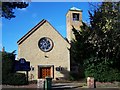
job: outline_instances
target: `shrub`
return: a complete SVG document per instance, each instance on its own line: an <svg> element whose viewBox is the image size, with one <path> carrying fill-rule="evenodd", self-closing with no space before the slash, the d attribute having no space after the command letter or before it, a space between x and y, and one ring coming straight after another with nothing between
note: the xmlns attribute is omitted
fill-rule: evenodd
<svg viewBox="0 0 120 90"><path fill-rule="evenodd" d="M2 52L2 76L7 75L8 75L8 74L13 72L13 68L14 64L13 66L15 59L15 55L12 53Z"/></svg>
<svg viewBox="0 0 120 90"><path fill-rule="evenodd" d="M101 60L101 62L99 62L100 58L99 60L95 60L97 59L93 57L93 58L88 59L88 61L86 61L90 63L87 63L86 62L85 75L87 77L94 77L96 81L105 82L107 82L120 81L120 71L116 68L114 68L110 66L104 62L106 60ZM93 63L90 62L91 60L92 62Z"/></svg>
<svg viewBox="0 0 120 90"><path fill-rule="evenodd" d="M6 77L2 83L8 85L23 85L27 84L27 82L26 77L24 73L11 73L7 75L7 79Z"/></svg>
<svg viewBox="0 0 120 90"><path fill-rule="evenodd" d="M13 53L1 52L0 53L1 55L2 53L2 84L17 85L22 85L27 84L27 80L25 74L21 73L18 73L14 72L14 68L15 56L14 51Z"/></svg>
<svg viewBox="0 0 120 90"><path fill-rule="evenodd" d="M11 85L23 85L27 84L27 80L25 74L23 73L15 73L13 74L9 74L8 77L10 77L6 80L8 80L8 84Z"/></svg>
<svg viewBox="0 0 120 90"><path fill-rule="evenodd" d="M79 74L77 73L71 73L70 71L69 75L69 79L70 81L79 80L80 78Z"/></svg>

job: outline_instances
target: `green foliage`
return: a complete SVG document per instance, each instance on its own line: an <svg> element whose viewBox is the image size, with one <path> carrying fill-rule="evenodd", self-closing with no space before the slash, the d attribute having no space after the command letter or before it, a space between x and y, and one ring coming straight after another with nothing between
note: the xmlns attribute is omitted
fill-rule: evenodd
<svg viewBox="0 0 120 90"><path fill-rule="evenodd" d="M71 41L71 46L70 51L71 55L70 53L71 57L71 61L73 63L71 64L76 63L80 66L83 66L83 63L84 59L88 58L92 55L91 51L92 52L91 50L93 49L90 49L92 46L92 44L88 43L87 40L91 33L91 29L83 22L83 26L81 27L81 31L74 30L76 29L73 27L73 31L75 35L75 38L76 40ZM89 52L88 50L89 49Z"/></svg>
<svg viewBox="0 0 120 90"><path fill-rule="evenodd" d="M15 73L14 70L15 54L14 55L15 51L11 52L13 53L1 52L0 53L1 55L2 53L2 84L8 84L12 85L10 84L15 85L22 85L27 83L26 79L27 81L25 74L19 73Z"/></svg>
<svg viewBox="0 0 120 90"><path fill-rule="evenodd" d="M87 26L83 24L82 28L81 26L82 31L78 31L73 28L74 33L76 38L77 39L73 41L71 47L71 57L72 62L76 63L79 65L83 66L83 67L85 71L85 75L86 77L89 76L93 77L98 81L104 82L109 81L120 81L120 59L119 61L120 55L120 12L119 6L120 4L118 1L117 3L111 2L104 2L95 10L93 15L89 10L90 20L90 26Z"/></svg>
<svg viewBox="0 0 120 90"><path fill-rule="evenodd" d="M6 81L5 79L3 82L3 84L16 85L26 85L27 84L26 77L24 73L11 73L6 76L8 77Z"/></svg>
<svg viewBox="0 0 120 90"><path fill-rule="evenodd" d="M96 10L94 11L94 15L92 15L89 11L90 16L90 20L92 31L93 31L90 37L88 37L92 39L91 40L87 40L92 44L94 45L93 50L95 50L95 56L100 59L103 58L107 61L104 63L108 63L112 65L111 66L115 68L120 69L119 67L120 65L120 59L119 61L120 55L120 20L119 16L120 18L119 7L120 3L119 2L113 3L115 2L103 2L100 7Z"/></svg>
<svg viewBox="0 0 120 90"><path fill-rule="evenodd" d="M15 59L15 54L13 53L1 52L2 54L2 75L4 79L4 75L6 78L6 74L7 76L8 74L13 72L14 61Z"/></svg>
<svg viewBox="0 0 120 90"><path fill-rule="evenodd" d="M75 73L71 73L70 71L69 76L69 80L71 81L75 81L80 79L80 78L79 74Z"/></svg>
<svg viewBox="0 0 120 90"><path fill-rule="evenodd" d="M25 2L2 2L2 17L5 17L6 19L10 19L15 17L13 9L20 8L20 9L25 8L29 5Z"/></svg>
<svg viewBox="0 0 120 90"><path fill-rule="evenodd" d="M101 60L101 62L96 62L96 64L92 63L93 64L89 63L91 64L87 63L86 66L85 73L86 77L91 76L89 77L94 77L95 79L96 80L102 82L109 82L116 81L120 81L120 71L117 69L115 69L111 67L107 64L105 64L105 60L103 60L105 59ZM88 60L85 61L91 61L89 62L94 61L98 61L95 59L98 59L94 57L92 58L91 58Z"/></svg>

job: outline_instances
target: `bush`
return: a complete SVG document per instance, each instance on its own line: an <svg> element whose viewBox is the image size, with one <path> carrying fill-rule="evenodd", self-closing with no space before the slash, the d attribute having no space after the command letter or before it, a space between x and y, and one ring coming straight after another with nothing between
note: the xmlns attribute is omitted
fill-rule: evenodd
<svg viewBox="0 0 120 90"><path fill-rule="evenodd" d="M95 59L97 58L91 58L87 60L90 62L88 63L86 63L85 74L86 77L94 77L96 81L103 82L107 82L120 81L120 71L116 68L114 68L110 66L104 62L102 62L106 60L101 60L101 62L98 62L99 60L98 61ZM92 62L92 63L89 61L97 61L98 63L94 62L95 63Z"/></svg>
<svg viewBox="0 0 120 90"><path fill-rule="evenodd" d="M6 84L7 86L7 84L12 85L22 85L27 84L27 80L25 74L21 73L18 73L14 72L14 68L15 56L14 52L12 53L4 52L0 52L1 55L2 53L2 84Z"/></svg>
<svg viewBox="0 0 120 90"><path fill-rule="evenodd" d="M23 85L27 84L27 80L25 74L23 73L10 73L11 74L7 75L7 78L3 80L5 81L1 82L4 84L13 85Z"/></svg>
<svg viewBox="0 0 120 90"><path fill-rule="evenodd" d="M80 78L79 74L77 73L69 73L69 79L70 81L79 80Z"/></svg>
<svg viewBox="0 0 120 90"><path fill-rule="evenodd" d="M13 72L13 68L15 59L15 55L12 53L2 52L2 76L8 75L8 74Z"/></svg>
<svg viewBox="0 0 120 90"><path fill-rule="evenodd" d="M10 84L13 85L23 85L27 84L27 82L26 75L23 73L13 73L15 74L10 74L9 78L10 77L8 80L9 82L9 86ZM12 76L12 77L11 78L11 76Z"/></svg>
<svg viewBox="0 0 120 90"><path fill-rule="evenodd" d="M37 84L37 80L31 80L33 81L29 81L29 84Z"/></svg>

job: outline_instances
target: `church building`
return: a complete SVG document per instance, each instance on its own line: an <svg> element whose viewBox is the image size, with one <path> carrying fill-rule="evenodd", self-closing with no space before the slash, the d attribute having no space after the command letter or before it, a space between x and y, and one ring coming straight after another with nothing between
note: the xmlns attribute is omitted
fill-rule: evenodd
<svg viewBox="0 0 120 90"><path fill-rule="evenodd" d="M70 45L70 41L75 38L74 37L72 30L72 25L78 30L80 30L80 26L82 25L82 11L79 9L74 7L70 9L69 10L66 15L66 25L67 39L69 40L64 39L60 34L48 21L43 19L41 22L40 22L27 33L17 42L18 46L18 58L24 58L25 60L30 62L30 65L31 69L29 72L29 80L35 80L39 79L44 78L47 76L51 77L54 79L60 79L64 78L67 79L69 75L70 69L70 51L69 53Z"/></svg>

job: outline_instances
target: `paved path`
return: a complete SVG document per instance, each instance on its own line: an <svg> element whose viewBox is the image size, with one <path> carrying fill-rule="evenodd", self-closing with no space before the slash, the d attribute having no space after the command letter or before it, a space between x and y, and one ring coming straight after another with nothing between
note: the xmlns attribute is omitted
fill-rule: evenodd
<svg viewBox="0 0 120 90"><path fill-rule="evenodd" d="M93 88L89 89L91 88L87 88L87 86L81 87L84 85L82 83L76 82L77 83L73 82L75 83L53 83L52 86L52 90L120 90L120 88L111 88L113 87L109 88L97 88L91 89ZM9 90L10 87L11 89L12 90L20 90L17 88L20 88L22 90L30 90L28 89L33 90L43 90L39 88L37 88L37 84L30 84L28 85L18 86L4 85L3 86L2 90Z"/></svg>
<svg viewBox="0 0 120 90"><path fill-rule="evenodd" d="M57 88L64 89L62 88L66 89L75 88L82 87L82 84L80 83L53 83L52 86L53 89L59 89ZM1 87L6 88L38 88L37 84L31 84L27 85L18 86L8 85L4 85ZM81 86L80 87L80 85L81 85ZM39 88L40 88L40 87L39 86Z"/></svg>
<svg viewBox="0 0 120 90"><path fill-rule="evenodd" d="M52 87L54 89L72 89L75 88L73 89L78 88L83 87L79 85L82 85L78 83L77 84L73 83L55 83L57 84L53 84Z"/></svg>

